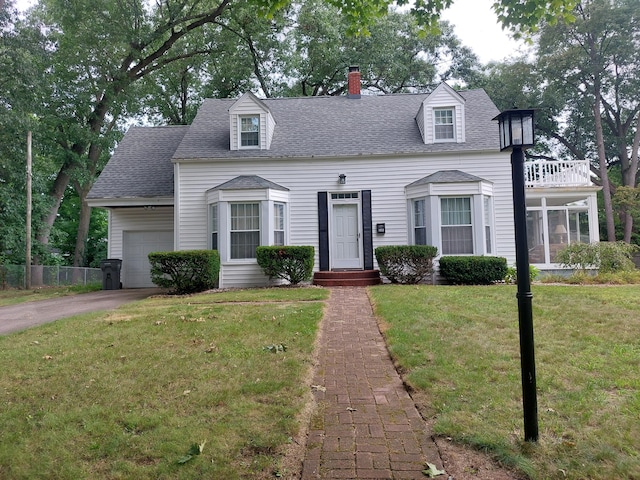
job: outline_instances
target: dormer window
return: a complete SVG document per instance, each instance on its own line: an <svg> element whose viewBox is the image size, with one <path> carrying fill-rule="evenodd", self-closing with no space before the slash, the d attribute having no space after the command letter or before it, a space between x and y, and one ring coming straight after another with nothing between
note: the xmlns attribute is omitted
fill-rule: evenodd
<svg viewBox="0 0 640 480"><path fill-rule="evenodd" d="M272 141L276 125L275 121L267 104L248 91L232 105L229 110L230 131L229 144L231 150L269 150Z"/></svg>
<svg viewBox="0 0 640 480"><path fill-rule="evenodd" d="M433 110L434 116L434 135L435 141L451 141L455 140L454 112L454 108L438 108Z"/></svg>
<svg viewBox="0 0 640 480"><path fill-rule="evenodd" d="M416 117L416 121L423 140L425 144L446 143L465 143L465 100L461 95L443 82L423 101Z"/></svg>
<svg viewBox="0 0 640 480"><path fill-rule="evenodd" d="M240 116L240 123L241 148L259 148L260 126L260 118L259 114L254 116Z"/></svg>

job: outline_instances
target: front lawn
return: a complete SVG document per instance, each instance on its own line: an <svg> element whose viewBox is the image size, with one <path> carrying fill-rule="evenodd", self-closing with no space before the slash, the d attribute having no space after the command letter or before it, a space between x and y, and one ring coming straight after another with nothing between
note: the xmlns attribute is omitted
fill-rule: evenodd
<svg viewBox="0 0 640 480"><path fill-rule="evenodd" d="M540 440L538 444L523 443L523 429L516 287L507 286L479 287L393 286L384 285L370 290L390 350L403 372L425 417L433 419L436 433L490 452L507 465L513 466L535 479L638 479L640 473L640 286L565 286L533 285L533 313L535 336Z"/></svg>
<svg viewBox="0 0 640 480"><path fill-rule="evenodd" d="M0 426L0 479L207 479L272 478L279 471L282 452L299 428L296 418L306 400L310 386L304 382L311 366L312 352L327 290L318 289L262 289L170 298L153 298L125 306L113 312L79 316L0 338Z"/></svg>
<svg viewBox="0 0 640 480"><path fill-rule="evenodd" d="M24 289L14 289L0 290L0 307L17 304L25 302L42 300L83 293L100 290L102 286L99 282L86 285L50 286L46 286L34 288L28 290Z"/></svg>

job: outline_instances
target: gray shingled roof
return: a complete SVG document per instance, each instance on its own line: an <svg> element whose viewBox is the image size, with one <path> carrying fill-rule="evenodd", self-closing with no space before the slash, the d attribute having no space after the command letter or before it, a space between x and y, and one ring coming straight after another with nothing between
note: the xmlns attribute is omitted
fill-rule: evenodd
<svg viewBox="0 0 640 480"><path fill-rule="evenodd" d="M497 151L499 147L497 123L492 120L499 112L483 89L458 92L465 100L466 141L462 143L439 143L428 145L423 143L415 118L423 101L429 94L409 94L378 96L363 96L359 99L350 99L345 96L263 99L262 103L270 109L276 123L270 150L230 150L230 132L229 109L237 99L205 99L191 126L171 127L133 127L127 133L88 195L88 199L146 197L173 197L173 169L172 160L197 159L223 160L245 158L299 158L392 155L489 150Z"/></svg>
<svg viewBox="0 0 640 480"><path fill-rule="evenodd" d="M189 128L188 126L173 126L171 127L134 127L130 128L120 143L111 158L88 194L88 199L109 198L135 198L172 197L174 192L174 167L170 159Z"/></svg>
<svg viewBox="0 0 640 480"><path fill-rule="evenodd" d="M492 120L499 112L483 89L458 92L465 99L466 127L466 143L440 143L429 145L423 143L415 118L423 101L427 98L429 94L409 94L378 96L363 96L359 99L350 99L345 96L334 96L270 99L261 100L271 112L277 124L270 150L230 150L230 126L228 110L236 100L206 99L202 105L192 125L174 155L174 160L188 159L273 158L291 158L381 155L392 154L453 151L494 150L499 148L497 123Z"/></svg>
<svg viewBox="0 0 640 480"><path fill-rule="evenodd" d="M454 183L477 182L487 181L479 177L457 170L441 170L422 178L408 185L408 187L436 183Z"/></svg>
<svg viewBox="0 0 640 480"><path fill-rule="evenodd" d="M270 189L284 191L289 191L289 189L287 188L265 179L259 176L254 176L242 175L210 189L210 191L223 190L259 189Z"/></svg>

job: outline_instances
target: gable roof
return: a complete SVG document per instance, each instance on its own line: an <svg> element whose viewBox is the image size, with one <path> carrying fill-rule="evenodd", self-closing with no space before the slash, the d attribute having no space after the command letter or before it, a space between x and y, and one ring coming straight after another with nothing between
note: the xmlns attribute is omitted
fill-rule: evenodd
<svg viewBox="0 0 640 480"><path fill-rule="evenodd" d="M415 117L428 94L409 94L374 96L363 95L360 99L350 99L345 96L306 97L259 100L261 107L267 108L277 123L269 149L230 149L230 109L239 99L208 99L203 102L191 126L155 127L131 127L119 144L114 154L88 194L87 199L174 198L173 162L196 160L207 161L260 158L268 159L289 158L332 158L409 155L450 152L499 151L497 122L492 120L499 112L483 89L457 92L465 101L466 138L464 143L451 142L428 144L423 142Z"/></svg>
<svg viewBox="0 0 640 480"><path fill-rule="evenodd" d="M420 106L430 94L409 94L374 96L363 95L360 99L350 99L345 96L334 96L268 99L261 100L269 109L277 124L269 150L230 150L230 138L228 110L237 100L209 99L204 101L189 130L173 156L174 161L193 159L272 158L340 157L430 153L431 152L493 150L499 149L497 123L492 120L499 111L483 90L471 90L458 93L465 99L466 129L465 143L440 143L424 145L415 118Z"/></svg>
<svg viewBox="0 0 640 480"><path fill-rule="evenodd" d="M270 112L268 106L254 94L250 91L244 93L241 97L235 100L233 104L229 108L230 113L239 106L248 102L252 103L266 113L266 112Z"/></svg>
<svg viewBox="0 0 640 480"><path fill-rule="evenodd" d="M174 169L170 159L189 128L187 126L141 127L134 126L130 128L118 145L113 155L94 184L86 199L109 198L142 198L173 197L174 189Z"/></svg>
<svg viewBox="0 0 640 480"><path fill-rule="evenodd" d="M242 175L210 189L210 191L221 190L236 190L259 189L268 189L285 191L289 191L289 189L256 175Z"/></svg>
<svg viewBox="0 0 640 480"><path fill-rule="evenodd" d="M478 182L482 182L486 180L471 174L458 170L441 170L420 179L408 185L408 187L436 183L455 183Z"/></svg>

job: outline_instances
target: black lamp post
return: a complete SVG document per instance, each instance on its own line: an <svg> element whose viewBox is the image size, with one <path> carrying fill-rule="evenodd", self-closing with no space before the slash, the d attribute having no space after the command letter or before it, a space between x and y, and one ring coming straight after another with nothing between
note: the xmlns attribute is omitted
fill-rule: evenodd
<svg viewBox="0 0 640 480"><path fill-rule="evenodd" d="M529 274L529 260L527 239L524 167L524 149L534 146L533 110L515 109L502 112L493 119L499 121L500 143L501 151L511 149L511 155L513 196L515 231L518 305L523 399L525 441L537 442L538 438L538 421L534 345L532 306L532 297Z"/></svg>

